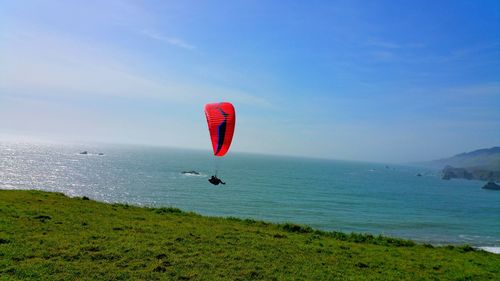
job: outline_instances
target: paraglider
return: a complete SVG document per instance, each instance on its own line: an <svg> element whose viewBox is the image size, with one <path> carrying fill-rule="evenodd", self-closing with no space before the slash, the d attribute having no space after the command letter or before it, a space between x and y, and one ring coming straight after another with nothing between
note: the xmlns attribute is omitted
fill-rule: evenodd
<svg viewBox="0 0 500 281"><path fill-rule="evenodd" d="M215 176L213 175L208 181L214 185L223 184L225 185L225 182L221 182L223 181L221 180Z"/></svg>
<svg viewBox="0 0 500 281"><path fill-rule="evenodd" d="M206 117L214 154L214 157L223 157L229 150L233 137L236 117L234 108L232 104L228 102L222 102L218 103L205 104L205 113ZM226 184L217 178L217 168L215 169L215 175L208 181L217 186L219 183Z"/></svg>

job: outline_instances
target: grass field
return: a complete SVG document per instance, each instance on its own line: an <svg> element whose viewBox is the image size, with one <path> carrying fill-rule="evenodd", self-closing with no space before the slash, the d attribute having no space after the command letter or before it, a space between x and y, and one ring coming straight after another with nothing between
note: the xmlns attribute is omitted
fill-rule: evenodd
<svg viewBox="0 0 500 281"><path fill-rule="evenodd" d="M105 204L82 198L68 198L62 194L37 191L18 191L0 190L0 280L32 279L37 280L126 280L130 279L153 280L395 280L500 280L500 255L475 250L469 246L453 247L433 247L429 245L417 245L411 241L367 235L317 231L308 227L291 224L272 224L258 221L229 218L206 217L172 208L143 208L119 204Z"/></svg>

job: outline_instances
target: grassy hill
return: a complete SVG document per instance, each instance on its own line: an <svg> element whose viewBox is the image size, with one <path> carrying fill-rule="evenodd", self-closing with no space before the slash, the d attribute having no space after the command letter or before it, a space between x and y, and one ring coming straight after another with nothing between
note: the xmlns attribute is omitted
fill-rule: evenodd
<svg viewBox="0 0 500 281"><path fill-rule="evenodd" d="M500 280L500 255L475 250L468 246L435 248L429 245L416 245L411 241L366 235L316 231L308 227L291 224L271 224L252 220L206 217L172 208L143 208L119 204L105 204L82 198L68 198L61 194L36 191L12 191L0 190L0 280L32 279L37 280L127 280L131 279L152 280L385 280Z"/></svg>

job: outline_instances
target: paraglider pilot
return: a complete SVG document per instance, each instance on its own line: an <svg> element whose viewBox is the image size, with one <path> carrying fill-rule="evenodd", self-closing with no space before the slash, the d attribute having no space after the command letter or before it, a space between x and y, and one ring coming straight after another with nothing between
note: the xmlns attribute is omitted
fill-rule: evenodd
<svg viewBox="0 0 500 281"><path fill-rule="evenodd" d="M218 176L212 176L208 181L212 184L214 185L223 184L225 185L225 182L223 182L218 178L216 177Z"/></svg>

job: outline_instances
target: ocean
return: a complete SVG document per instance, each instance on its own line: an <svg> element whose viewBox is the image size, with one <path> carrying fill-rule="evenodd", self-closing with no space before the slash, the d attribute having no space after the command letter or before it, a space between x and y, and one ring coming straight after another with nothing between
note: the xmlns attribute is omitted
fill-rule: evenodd
<svg viewBox="0 0 500 281"><path fill-rule="evenodd" d="M143 206L171 206L205 215L259 219L271 222L289 222L308 225L314 228L330 231L357 232L411 239L420 242L438 245L449 244L466 244L497 249L500 245L500 192L481 189L483 182L462 180L441 180L438 171L399 165L328 160L236 153L230 152L226 157L215 159L208 150L202 151L157 147L117 145L8 143L3 141L0 145L0 189L34 189L62 192L69 196L86 196L99 201L125 203ZM216 170L226 185L213 186L206 181ZM180 172L196 170L200 175L188 175ZM80 151L89 151L85 156Z"/></svg>

